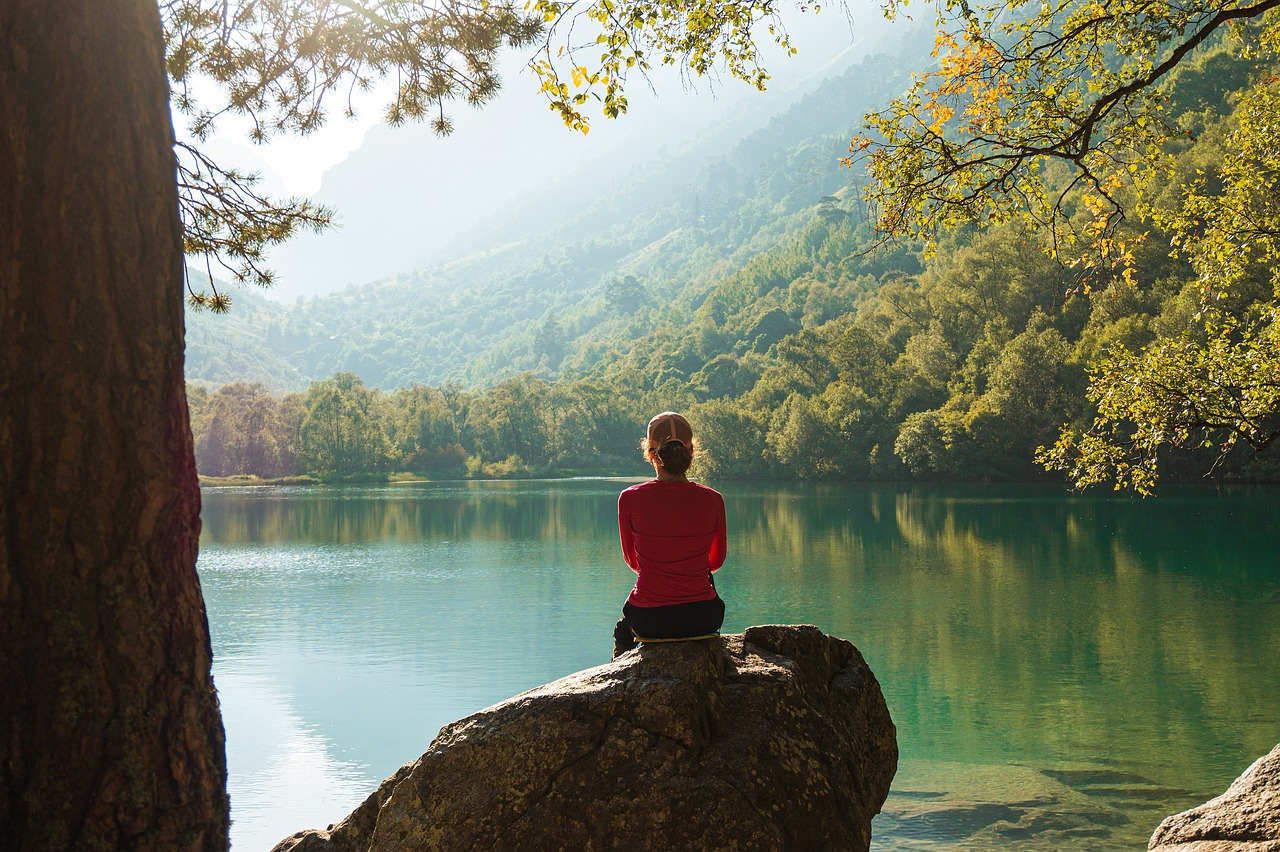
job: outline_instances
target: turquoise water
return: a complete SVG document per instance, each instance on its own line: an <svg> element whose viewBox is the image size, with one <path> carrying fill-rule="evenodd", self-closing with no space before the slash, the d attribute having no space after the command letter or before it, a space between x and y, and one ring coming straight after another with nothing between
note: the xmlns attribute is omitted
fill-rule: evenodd
<svg viewBox="0 0 1280 852"><path fill-rule="evenodd" d="M761 623L811 623L857 644L877 675L898 728L901 765L872 844L877 850L1008 849L1140 850L1160 818L1219 794L1246 766L1280 741L1280 586L1272 525L1280 510L1280 490L1172 490L1146 501L1108 495L1073 496L1055 488L794 486L714 483L727 496L731 557L716 582L728 605L726 632ZM441 725L534 686L609 660L611 629L631 579L618 554L615 501L622 479L205 490L200 565L227 733L234 848L266 849L293 831L336 823L401 764L423 753Z"/></svg>

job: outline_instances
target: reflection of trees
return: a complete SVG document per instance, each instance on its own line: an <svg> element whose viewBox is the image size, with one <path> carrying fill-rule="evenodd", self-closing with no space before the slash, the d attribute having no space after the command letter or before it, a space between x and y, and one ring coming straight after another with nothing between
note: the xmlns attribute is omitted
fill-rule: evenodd
<svg viewBox="0 0 1280 852"><path fill-rule="evenodd" d="M1239 719L1239 707L1274 705L1276 684L1256 675L1270 665L1280 627L1275 609L1243 604L1242 594L1260 582L1274 586L1263 510L1251 499L1210 498L1185 505L1124 500L1039 500L919 500L900 496L895 525L913 547L914 561L901 566L900 594L910 596L899 629L880 632L895 663L926 667L916 674L934 695L951 697L948 701L915 702L910 726L926 739L937 729L971 730L1021 760L1037 754L1065 759L1110 746L1123 753L1137 728L1164 730L1169 777L1210 789L1221 779L1195 778L1183 764L1204 765L1188 756L1237 749L1247 733L1221 721ZM1243 752L1261 751L1275 735L1269 732ZM1221 546L1228 529L1232 546Z"/></svg>
<svg viewBox="0 0 1280 852"><path fill-rule="evenodd" d="M390 540L414 542L440 538L500 541L555 540L571 536L594 536L600 524L615 518L612 494L585 500L580 491L551 489L537 483L505 482L466 482L435 486L402 486L371 488L283 488L246 498L244 490L207 490L202 514L205 541L222 545L285 542L332 544L360 544Z"/></svg>
<svg viewBox="0 0 1280 852"><path fill-rule="evenodd" d="M1187 767L1213 766L1212 755L1260 753L1273 745L1274 730L1241 727L1242 707L1274 717L1277 685L1270 661L1280 640L1280 617L1268 524L1277 507L1275 497L1262 493L1176 497L1143 503L1125 499L1069 499L1041 489L915 490L831 488L743 491L729 522L737 549L753 566L743 597L776 602L778 610L754 615L756 620L812 620L861 646L886 687L907 755L943 759L989 759L993 751L1011 760L1135 759L1138 765L1171 770L1169 779L1213 790L1224 779L1188 776ZM1136 736L1139 729L1163 731L1161 744ZM802 601L800 612L782 611L793 600Z"/></svg>

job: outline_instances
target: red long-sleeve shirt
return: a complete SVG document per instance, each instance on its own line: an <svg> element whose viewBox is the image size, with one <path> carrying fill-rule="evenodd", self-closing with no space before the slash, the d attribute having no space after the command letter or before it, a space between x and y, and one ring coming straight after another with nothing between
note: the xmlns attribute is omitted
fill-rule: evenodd
<svg viewBox="0 0 1280 852"><path fill-rule="evenodd" d="M709 600L717 596L709 576L725 562L727 539L723 496L715 490L696 483L652 480L628 488L621 493L618 503L619 528L623 555L627 565L639 575L627 602L636 606L650 607Z"/></svg>

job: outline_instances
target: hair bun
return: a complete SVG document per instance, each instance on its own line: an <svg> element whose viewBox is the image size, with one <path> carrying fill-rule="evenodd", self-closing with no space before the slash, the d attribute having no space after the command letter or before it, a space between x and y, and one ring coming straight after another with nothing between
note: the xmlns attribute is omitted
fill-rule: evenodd
<svg viewBox="0 0 1280 852"><path fill-rule="evenodd" d="M655 454L662 467L667 473L677 476L684 475L692 464L693 458L693 450L678 438L671 438L664 442L657 450Z"/></svg>

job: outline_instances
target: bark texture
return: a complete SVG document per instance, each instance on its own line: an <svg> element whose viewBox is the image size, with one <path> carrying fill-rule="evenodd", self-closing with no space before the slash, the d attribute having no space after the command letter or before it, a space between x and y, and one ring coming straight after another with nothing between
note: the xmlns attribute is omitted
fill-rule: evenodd
<svg viewBox="0 0 1280 852"><path fill-rule="evenodd" d="M207 623L195 567L200 504L183 385L182 252L161 29L155 0L4 0L0 5L0 833L6 849L225 849L229 843L223 732L213 685Z"/></svg>

